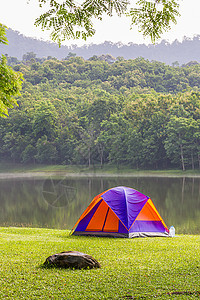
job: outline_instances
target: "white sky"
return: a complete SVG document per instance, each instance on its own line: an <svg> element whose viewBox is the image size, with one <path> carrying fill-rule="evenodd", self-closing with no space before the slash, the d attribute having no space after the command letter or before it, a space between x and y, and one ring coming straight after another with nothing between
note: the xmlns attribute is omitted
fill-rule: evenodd
<svg viewBox="0 0 200 300"><path fill-rule="evenodd" d="M34 37L45 40L50 40L48 31L43 31L38 27L34 27L34 21L36 17L40 15L42 11L38 4L38 0L0 0L0 22L13 29L18 31L26 36ZM141 33L138 33L136 26L130 31L130 20L126 17L120 17L122 18L114 17L110 18L106 17L101 21L95 21L96 27L96 34L87 40L87 42L80 40L68 40L62 44L67 45L76 44L79 46L91 43L98 44L105 41L120 42L127 44L130 42L139 44L143 43L147 44L151 43L149 39L144 39ZM176 25L173 25L171 30L163 35L162 38L170 42L174 41L175 39L182 40L184 36L192 38L195 35L200 34L200 0L180 0L180 9L181 17L179 17Z"/></svg>

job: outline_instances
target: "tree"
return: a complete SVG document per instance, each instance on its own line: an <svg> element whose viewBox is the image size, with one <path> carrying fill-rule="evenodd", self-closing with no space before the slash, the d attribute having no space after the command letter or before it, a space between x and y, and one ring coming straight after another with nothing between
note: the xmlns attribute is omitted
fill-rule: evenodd
<svg viewBox="0 0 200 300"><path fill-rule="evenodd" d="M35 156L37 162L42 163L52 163L56 161L57 153L56 147L55 147L53 143L48 140L46 135L45 135L40 138L39 138L37 142L36 147L37 152Z"/></svg>
<svg viewBox="0 0 200 300"><path fill-rule="evenodd" d="M42 99L42 100L36 102L35 105L35 109L33 121L32 126L32 130L34 135L37 139L43 137L41 136L46 136L48 140L52 141L56 135L57 133L58 114L56 110L54 105L52 104L50 100L46 99Z"/></svg>
<svg viewBox="0 0 200 300"><path fill-rule="evenodd" d="M172 162L177 162L181 161L182 169L184 172L187 164L191 161L192 170L194 168L194 158L195 154L198 154L198 137L199 127L198 122L191 118L186 118L182 117L172 116L169 121L166 127L167 132L167 136L165 142L165 147L167 155L174 161Z"/></svg>
<svg viewBox="0 0 200 300"><path fill-rule="evenodd" d="M33 52L27 52L27 53L23 55L22 60L23 58L23 61L27 63L29 61L31 61L31 59L35 60L36 56L37 55Z"/></svg>
<svg viewBox="0 0 200 300"><path fill-rule="evenodd" d="M177 2L179 0L137 0L135 8L131 8L131 3L127 0L84 0L80 5L77 1L71 0L63 0L62 3L54 0L46 1L48 0L38 0L41 7L47 6L47 11L38 18L36 20L35 24L42 27L42 29L52 29L51 35L53 40L61 44L61 42L67 38L77 39L81 38L85 40L89 37L95 35L95 30L92 21L95 18L101 20L105 14L111 17L115 12L118 16L125 15L131 18L131 25L137 25L139 29L143 34L145 36L150 36L152 42L159 38L163 32L169 30L171 23L176 23L176 18L179 14L178 10L179 6Z"/></svg>
<svg viewBox="0 0 200 300"><path fill-rule="evenodd" d="M12 68L7 65L7 60L6 58L3 54L0 58L0 117L4 117L8 116L8 108L12 108L15 105L17 105L17 101L14 98L14 96L18 95L21 88L23 78L21 73L17 72L15 72ZM0 23L0 43L7 44L8 42L5 36L5 32L6 26Z"/></svg>

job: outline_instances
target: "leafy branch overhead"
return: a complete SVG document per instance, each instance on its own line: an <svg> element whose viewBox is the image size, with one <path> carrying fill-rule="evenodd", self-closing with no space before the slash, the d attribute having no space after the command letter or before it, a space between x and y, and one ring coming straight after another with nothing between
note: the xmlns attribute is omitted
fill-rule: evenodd
<svg viewBox="0 0 200 300"><path fill-rule="evenodd" d="M164 0L150 1L140 0L136 3L139 5L139 8L131 9L128 15L132 17L132 25L138 25L139 31L143 33L144 36L149 36L153 42L160 38L164 31L169 30L172 23L176 23L176 18L179 14L178 10L179 6L177 2L173 0L169 1L170 0Z"/></svg>
<svg viewBox="0 0 200 300"><path fill-rule="evenodd" d="M6 117L8 114L8 108L12 108L15 105L17 105L17 100L13 97L19 95L19 93L21 89L23 77L21 73L19 72L15 72L12 68L7 65L7 61L6 56L2 55L1 57L0 55L0 117ZM7 39L5 35L5 31L7 27L0 23L0 43L6 44L8 43Z"/></svg>
<svg viewBox="0 0 200 300"><path fill-rule="evenodd" d="M46 12L40 15L36 20L35 25L37 26L41 26L43 30L47 29L51 30L51 35L52 39L60 44L63 40L72 38L77 39L81 38L85 40L95 34L95 29L93 23L94 19L102 20L104 15L112 16L113 14L117 14L118 16L125 15L131 19L131 29L133 25L138 26L139 31L142 32L145 37L149 36L154 43L159 37L160 39L162 33L170 29L172 23L176 23L176 19L179 15L178 11L179 7L178 0L140 0L134 3L134 8L132 8L132 3L127 0L87 0L83 1L79 0L76 1L72 0L59 1L51 0L38 0L40 6L46 9Z"/></svg>

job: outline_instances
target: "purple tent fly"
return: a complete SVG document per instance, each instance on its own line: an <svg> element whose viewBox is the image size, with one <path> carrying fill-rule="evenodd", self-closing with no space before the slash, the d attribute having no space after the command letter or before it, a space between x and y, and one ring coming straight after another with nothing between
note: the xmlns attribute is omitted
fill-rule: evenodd
<svg viewBox="0 0 200 300"><path fill-rule="evenodd" d="M163 220L159 214L151 199L147 196L134 189L122 186L109 189L96 196L81 216L72 229L72 235L112 236L113 237L127 237L131 238L136 237L153 237L157 236L164 237L169 236L169 231Z"/></svg>

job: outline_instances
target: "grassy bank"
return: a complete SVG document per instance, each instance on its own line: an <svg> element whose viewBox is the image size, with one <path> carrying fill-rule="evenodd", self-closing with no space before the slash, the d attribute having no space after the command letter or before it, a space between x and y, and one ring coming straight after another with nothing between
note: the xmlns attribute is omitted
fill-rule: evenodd
<svg viewBox="0 0 200 300"><path fill-rule="evenodd" d="M188 170L184 171L180 170L140 170L132 169L126 166L121 166L118 168L112 165L105 165L102 169L99 165L88 167L89 166L73 165L32 165L14 164L10 164L0 163L0 173L13 174L22 173L27 174L32 174L41 175L47 173L55 173L73 175L86 176L90 175L103 176L149 176L182 177L200 177L200 170Z"/></svg>
<svg viewBox="0 0 200 300"><path fill-rule="evenodd" d="M200 271L199 255L200 251L200 236L188 236L182 235L172 238L117 239L68 236L68 231L44 229L16 228L0 228L0 248L1 252L0 261L1 266L0 271L0 299L106 299L196 299L200 297L199 277ZM75 250L87 253L96 258L101 264L102 268L93 270L45 269L40 266L49 255L67 250Z"/></svg>

